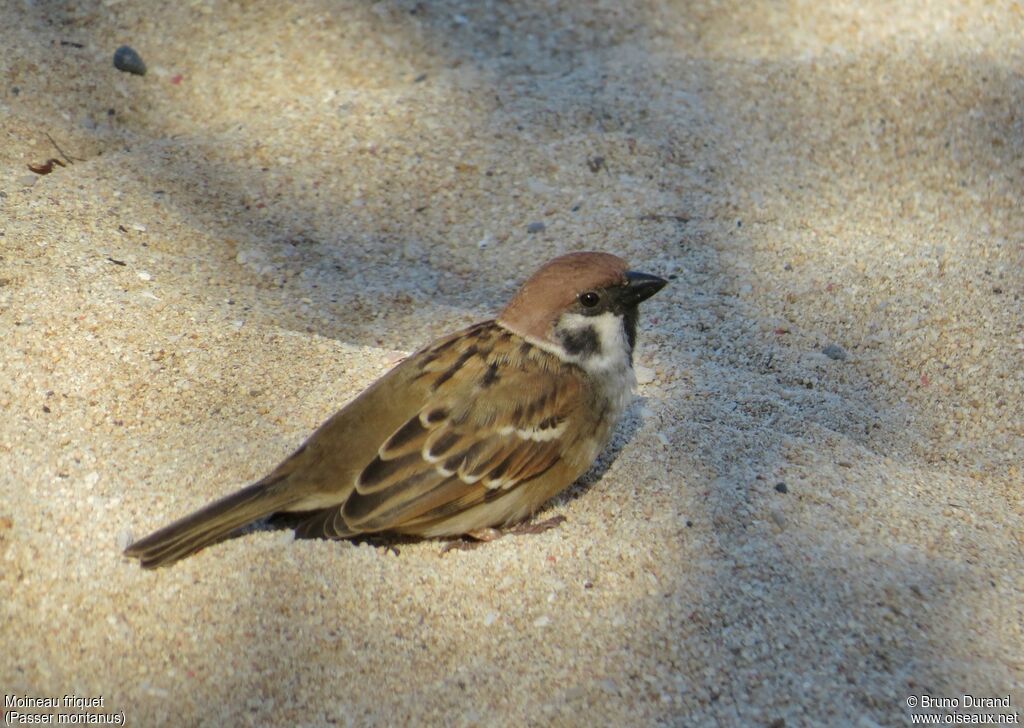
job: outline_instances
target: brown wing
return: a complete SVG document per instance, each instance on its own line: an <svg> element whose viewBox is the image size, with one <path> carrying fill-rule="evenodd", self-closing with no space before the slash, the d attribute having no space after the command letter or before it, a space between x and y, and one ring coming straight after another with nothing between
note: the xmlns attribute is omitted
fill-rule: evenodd
<svg viewBox="0 0 1024 728"><path fill-rule="evenodd" d="M582 372L572 368L569 373L554 356L517 338L494 323L474 331L473 344L455 348L446 340L417 355L420 379L428 385L429 394L423 407L388 437L373 460L359 473L353 491L341 508L321 514L302 531L345 537L358 533L391 530L416 533L426 526L524 486L560 465L567 435L575 431L584 409ZM499 524L479 523L476 528Z"/></svg>

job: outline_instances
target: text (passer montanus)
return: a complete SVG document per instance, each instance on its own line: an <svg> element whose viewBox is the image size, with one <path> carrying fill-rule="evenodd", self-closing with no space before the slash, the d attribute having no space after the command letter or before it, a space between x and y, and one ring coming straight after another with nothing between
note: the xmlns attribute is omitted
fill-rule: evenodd
<svg viewBox="0 0 1024 728"><path fill-rule="evenodd" d="M632 364L639 305L667 284L661 277L630 271L622 258L606 253L580 251L548 261L523 284L499 316L438 339L402 361L324 423L298 449L262 479L175 522L130 545L124 552L148 568L170 564L222 539L242 527L269 516L282 516L294 525L297 537L343 538L385 532L425 537L452 537L515 524L527 518L588 470L610 439L615 426L631 398L635 380Z"/></svg>

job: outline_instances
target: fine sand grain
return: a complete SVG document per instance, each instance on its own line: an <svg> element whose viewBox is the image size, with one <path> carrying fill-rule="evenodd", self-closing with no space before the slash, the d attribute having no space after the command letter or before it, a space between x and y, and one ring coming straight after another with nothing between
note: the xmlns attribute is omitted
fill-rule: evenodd
<svg viewBox="0 0 1024 728"><path fill-rule="evenodd" d="M19 712L119 714L131 725L907 725L919 698L957 699L963 712L996 715L1024 711L1024 537L1021 496L1024 402L1024 15L1018 2L444 2L9 2L0 3L0 644L0 686L6 697L99 700ZM146 572L119 554L125 543L262 475L400 356L440 334L493 314L523 277L549 256L575 249L605 249L673 282L642 310L639 396L598 467L542 514L567 517L558 529L441 556L439 542L398 543L400 553L368 544L301 541L265 528L208 549L170 569ZM144 77L114 69L113 51L129 43L149 67ZM1009 699L1010 706L963 709L964 697Z"/></svg>

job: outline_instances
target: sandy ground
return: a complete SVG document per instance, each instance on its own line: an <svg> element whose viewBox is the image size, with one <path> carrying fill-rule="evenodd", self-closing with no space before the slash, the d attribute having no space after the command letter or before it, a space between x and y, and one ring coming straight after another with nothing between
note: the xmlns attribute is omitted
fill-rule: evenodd
<svg viewBox="0 0 1024 728"><path fill-rule="evenodd" d="M97 699L132 725L637 725L909 725L913 700L957 699L962 713L1019 714L1024 704L1024 551L1020 465L1024 444L1024 215L1024 12L1018 2L413 2L84 2L5 1L0 12L0 582L0 686L6 697ZM604 249L674 281L644 308L638 362L649 370L608 457L544 514L567 516L558 530L440 556L438 542L403 543L398 554L366 544L291 541L288 532L261 530L206 550L173 568L146 573L120 555L122 544L263 474L400 355L451 329L491 315L539 261L572 249ZM114 70L110 58L122 42L134 46L150 67L144 78ZM1010 699L1007 707L963 710L964 697ZM27 168L63 154L74 162L39 176Z"/></svg>

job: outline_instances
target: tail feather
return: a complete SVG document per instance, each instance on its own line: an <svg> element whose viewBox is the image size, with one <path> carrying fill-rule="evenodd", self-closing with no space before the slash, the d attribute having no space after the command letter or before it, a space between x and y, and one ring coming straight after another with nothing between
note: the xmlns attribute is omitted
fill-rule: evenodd
<svg viewBox="0 0 1024 728"><path fill-rule="evenodd" d="M154 568L171 564L223 539L240 528L276 512L294 500L295 496L286 492L293 489L276 487L280 478L268 481L260 481L212 503L197 511L131 544L124 552L126 556L138 558L144 568Z"/></svg>

